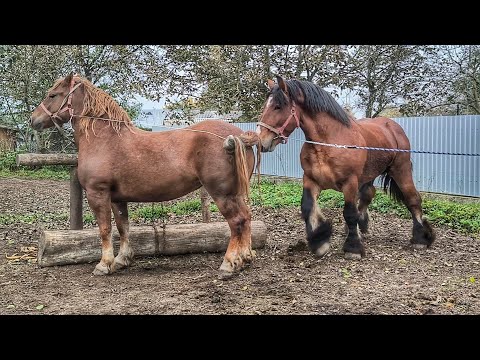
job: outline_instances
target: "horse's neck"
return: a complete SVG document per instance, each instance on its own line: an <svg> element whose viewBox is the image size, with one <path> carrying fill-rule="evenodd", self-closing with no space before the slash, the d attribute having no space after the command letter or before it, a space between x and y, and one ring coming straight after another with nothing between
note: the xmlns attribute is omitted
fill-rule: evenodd
<svg viewBox="0 0 480 360"><path fill-rule="evenodd" d="M304 115L303 120L300 125L304 133L307 140L318 141L325 141L329 140L336 139L341 136L345 136L345 131L348 131L349 128L330 116L329 114L324 113L320 113L312 117Z"/></svg>
<svg viewBox="0 0 480 360"><path fill-rule="evenodd" d="M72 123L74 134L75 142L78 148L79 144L83 141L87 141L90 143L93 141L100 141L104 142L113 139L117 140L119 133L123 134L129 131L125 125L121 124L118 132L114 129L109 121L98 119L89 119L88 129L82 129L80 123L80 119ZM101 117L107 117L106 116L98 116Z"/></svg>

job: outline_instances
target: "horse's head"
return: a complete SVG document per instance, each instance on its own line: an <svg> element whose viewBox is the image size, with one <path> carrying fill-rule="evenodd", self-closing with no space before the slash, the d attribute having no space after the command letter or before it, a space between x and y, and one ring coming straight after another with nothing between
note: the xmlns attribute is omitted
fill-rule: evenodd
<svg viewBox="0 0 480 360"><path fill-rule="evenodd" d="M47 93L46 97L32 113L30 120L30 124L35 130L39 131L54 126L60 126L70 120L75 113L79 114L83 107L83 91L80 80L71 73L63 79L57 80L51 89Z"/></svg>
<svg viewBox="0 0 480 360"><path fill-rule="evenodd" d="M272 152L279 143L286 143L289 135L295 130L295 128L300 126L299 120L294 101L290 98L286 83L281 77L277 75L277 85L273 80L268 80L268 86L270 90L261 115L260 120L257 124L257 132L262 144L261 148L262 152Z"/></svg>

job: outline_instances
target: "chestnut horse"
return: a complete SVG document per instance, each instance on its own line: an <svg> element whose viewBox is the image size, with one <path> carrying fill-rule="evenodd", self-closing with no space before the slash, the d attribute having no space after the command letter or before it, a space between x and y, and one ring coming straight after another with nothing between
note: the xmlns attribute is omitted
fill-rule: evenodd
<svg viewBox="0 0 480 360"><path fill-rule="evenodd" d="M323 189L333 189L343 193L345 202L343 213L346 224L347 235L343 247L346 259L358 259L365 255L360 233L367 233L369 218L367 208L375 194L374 179L382 175L384 191L389 190L393 199L403 202L411 213L413 221L413 228L411 242L416 249L429 247L433 243L435 235L428 221L423 217L421 197L415 187L412 177L412 166L409 152L383 151L336 147L317 143L373 147L380 148L410 150L410 142L403 130L398 124L389 118L381 117L370 119L356 120L348 116L331 95L317 85L307 81L291 80L285 81L277 75L277 84L268 79L269 92L257 128L262 152L272 152L279 143L286 143L289 135L298 127L302 129L307 140L302 147L300 159L303 170L303 193L301 203L301 212L306 225L307 239L311 251L318 256L322 256L329 251L332 228L331 222L323 217L316 200Z"/></svg>
<svg viewBox="0 0 480 360"><path fill-rule="evenodd" d="M30 124L37 131L71 121L78 153L78 178L97 221L102 244L102 257L92 273L96 275L110 274L132 263L133 253L128 237L129 227L127 202L161 202L178 198L204 186L229 224L231 236L220 270L221 275L228 276L241 269L253 259L254 253L251 249L251 213L246 201L249 193L249 181L252 174L255 161L252 148L244 146L237 136L243 132L238 127L222 121L203 121L187 128L161 132L148 132L135 127L125 110L116 103L113 98L83 77L71 74L56 81L41 104L31 113ZM111 209L120 237L120 247L115 258L111 234Z"/></svg>

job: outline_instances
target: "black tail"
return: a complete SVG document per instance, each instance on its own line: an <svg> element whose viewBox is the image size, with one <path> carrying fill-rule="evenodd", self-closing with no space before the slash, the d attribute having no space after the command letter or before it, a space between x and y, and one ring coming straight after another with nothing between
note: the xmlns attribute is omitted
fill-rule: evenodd
<svg viewBox="0 0 480 360"><path fill-rule="evenodd" d="M404 203L405 200L404 195L395 181L388 173L388 168L381 176L381 181L384 192L387 193L389 192L390 197L397 202L402 203Z"/></svg>

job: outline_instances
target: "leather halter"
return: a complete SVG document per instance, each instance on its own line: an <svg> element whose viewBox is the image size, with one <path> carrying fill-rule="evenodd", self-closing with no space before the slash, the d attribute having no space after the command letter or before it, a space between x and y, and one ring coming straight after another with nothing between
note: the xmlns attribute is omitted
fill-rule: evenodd
<svg viewBox="0 0 480 360"><path fill-rule="evenodd" d="M294 117L296 121L296 127L294 128L300 127L300 124L299 119L296 113L295 107L295 103L292 103L292 106L290 115L286 120L282 126L278 128L275 128L261 121L256 123L258 124L257 125L264 127L277 135L274 139L281 138L282 140L281 139L282 144L286 144L288 140L288 136L285 136L283 133L285 129L289 123L292 117Z"/></svg>
<svg viewBox="0 0 480 360"><path fill-rule="evenodd" d="M73 92L82 84L81 82L75 85L74 80L74 76L72 76L69 93L66 95L57 111L53 113L48 110L42 100L42 103L40 103L40 107L45 111L45 113L51 117L54 124L58 127L58 124L53 120L56 118L60 120L62 120L59 114L64 113L62 112L68 111L70 116L70 120L73 117L74 111L71 104L72 102ZM66 102L67 106L63 108Z"/></svg>

